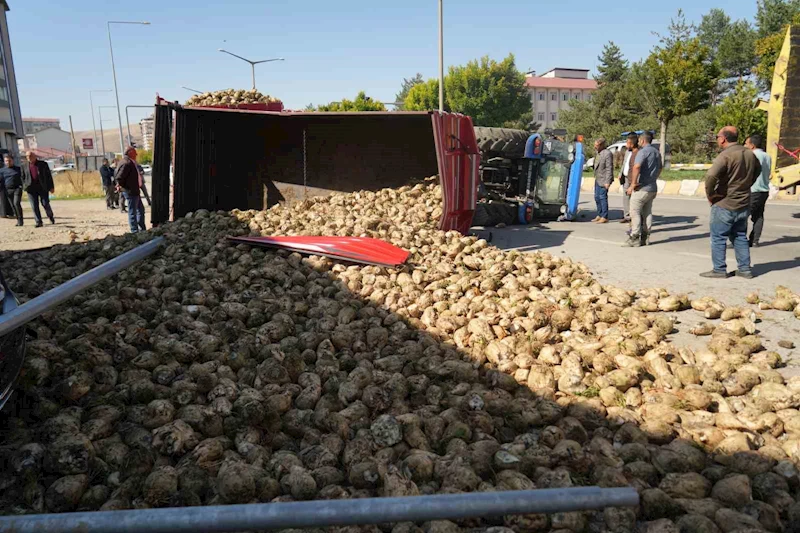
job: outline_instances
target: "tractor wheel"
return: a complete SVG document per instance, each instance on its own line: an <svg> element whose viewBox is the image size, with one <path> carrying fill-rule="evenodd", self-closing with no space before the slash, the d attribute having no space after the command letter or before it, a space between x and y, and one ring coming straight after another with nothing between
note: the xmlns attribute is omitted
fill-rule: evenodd
<svg viewBox="0 0 800 533"><path fill-rule="evenodd" d="M513 225L518 223L518 206L501 203L495 203L479 202L476 206L472 224L474 226L492 227L502 223L506 225Z"/></svg>
<svg viewBox="0 0 800 533"><path fill-rule="evenodd" d="M525 145L530 135L527 131L505 128L497 128L476 126L474 129L478 146L481 153L490 156L497 156L512 159L520 159L524 154Z"/></svg>

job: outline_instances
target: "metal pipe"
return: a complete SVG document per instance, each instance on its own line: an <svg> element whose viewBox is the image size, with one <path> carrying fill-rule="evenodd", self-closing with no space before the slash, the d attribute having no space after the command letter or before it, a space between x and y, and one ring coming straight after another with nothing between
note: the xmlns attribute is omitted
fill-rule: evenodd
<svg viewBox="0 0 800 533"><path fill-rule="evenodd" d="M443 47L443 0L438 0L439 44L439 111L444 113L444 70Z"/></svg>
<svg viewBox="0 0 800 533"><path fill-rule="evenodd" d="M151 255L157 251L164 241L163 237L156 238L98 266L27 302L6 314L0 315L0 337L22 326L91 286L112 276ZM0 531L5 530L0 524Z"/></svg>
<svg viewBox="0 0 800 533"><path fill-rule="evenodd" d="M168 533L223 532L374 524L410 521L419 522L435 520L577 511L613 507L639 505L638 492L633 487L617 488L580 487L574 488L452 494L429 496L380 498L175 508L12 516L0 517L0 531L13 531L19 533L49 532L116 533L135 531L139 533Z"/></svg>

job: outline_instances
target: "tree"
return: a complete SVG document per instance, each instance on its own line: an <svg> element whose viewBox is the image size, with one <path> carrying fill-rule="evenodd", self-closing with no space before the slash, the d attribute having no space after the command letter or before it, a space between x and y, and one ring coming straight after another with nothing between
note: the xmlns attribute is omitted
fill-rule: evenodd
<svg viewBox="0 0 800 533"><path fill-rule="evenodd" d="M517 120L526 113L532 116L532 107L530 97L525 85L525 77L516 67L513 53L504 58L500 63L485 56L479 60L470 61L464 66L451 67L445 80L445 94L448 105L454 111L470 116L475 124L481 126L502 126L508 122Z"/></svg>
<svg viewBox="0 0 800 533"><path fill-rule="evenodd" d="M717 8L712 8L708 13L703 16L700 24L697 30L697 35L703 45L709 48L711 60L716 60L720 49L722 40L729 32L731 20L724 10Z"/></svg>
<svg viewBox="0 0 800 533"><path fill-rule="evenodd" d="M407 96L410 90L415 86L424 83L424 79L422 74L418 73L412 78L408 79L404 78L401 88L400 92L397 93L395 97L395 103L405 102ZM405 108L404 104L397 107L401 110Z"/></svg>
<svg viewBox="0 0 800 533"><path fill-rule="evenodd" d="M755 52L756 32L746 20L738 20L729 26L727 30L722 36L719 42L717 58L723 77L741 79L750 76L757 61Z"/></svg>
<svg viewBox="0 0 800 533"><path fill-rule="evenodd" d="M316 111L329 112L352 112L375 111L385 111L386 109L383 103L373 100L366 95L364 91L359 92L354 100L345 99L327 104L318 106Z"/></svg>
<svg viewBox="0 0 800 533"><path fill-rule="evenodd" d="M142 165L152 164L153 159L153 155L152 150L148 150L142 149L141 150L137 149L137 162Z"/></svg>
<svg viewBox="0 0 800 533"><path fill-rule="evenodd" d="M800 0L758 0L756 18L756 27L759 40L782 31L785 33L785 28L800 11Z"/></svg>
<svg viewBox="0 0 800 533"><path fill-rule="evenodd" d="M518 126L523 123L528 124L532 117L532 108L529 94L526 88L524 75L516 68L513 55L510 55L500 62L494 61L487 56L477 60L470 61L467 65L451 67L444 81L444 105L446 110L465 114L471 117L475 125L499 127ZM439 85L437 79L431 79L423 83L416 84L410 89L403 106L405 110L436 110L439 105L438 97Z"/></svg>
<svg viewBox="0 0 800 533"><path fill-rule="evenodd" d="M599 74L595 78L600 86L622 81L628 73L629 69L629 64L624 58L620 49L613 41L609 41L603 48L602 52L598 59L600 63L597 68Z"/></svg>
<svg viewBox="0 0 800 533"><path fill-rule="evenodd" d="M641 95L644 106L659 119L662 141L665 141L669 123L676 118L686 115L709 106L711 92L717 82L719 73L717 65L709 60L710 50L700 42L700 38L672 38L669 45L656 46L648 58L634 67L634 84ZM665 155L665 142L660 142L662 159Z"/></svg>
<svg viewBox="0 0 800 533"><path fill-rule="evenodd" d="M425 82L413 86L404 100L403 109L411 111L428 111L438 109L439 103L438 104L439 83L437 79L430 79ZM445 110L449 110L446 98L445 100Z"/></svg>
<svg viewBox="0 0 800 533"><path fill-rule="evenodd" d="M762 88L767 90L771 87L775 64L782 48L788 26L788 24L781 27L778 31L757 40L755 44L755 52L758 59L758 63L754 70L761 84ZM800 24L800 12L789 21L793 24Z"/></svg>
<svg viewBox="0 0 800 533"><path fill-rule="evenodd" d="M678 9L676 17L670 21L668 28L668 32L665 36L653 31L653 34L659 37L662 46L666 48L673 47L676 43L687 41L694 37L697 30L694 24L686 22L685 15L682 9Z"/></svg>
<svg viewBox="0 0 800 533"><path fill-rule="evenodd" d="M739 82L733 92L721 102L716 111L716 125L718 129L729 125L737 127L739 134L739 139L744 140L748 135L758 134L766 138L767 117L766 113L756 108L759 91L758 87L750 81L743 80Z"/></svg>

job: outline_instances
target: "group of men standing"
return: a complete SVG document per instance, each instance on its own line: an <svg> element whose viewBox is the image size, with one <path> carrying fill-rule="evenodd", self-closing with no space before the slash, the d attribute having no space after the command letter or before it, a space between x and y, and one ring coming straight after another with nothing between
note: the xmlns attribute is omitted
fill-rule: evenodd
<svg viewBox="0 0 800 533"><path fill-rule="evenodd" d="M662 171L662 162L658 150L652 145L653 135L649 132L644 132L641 136L634 133L629 134L626 140L626 154L618 178L624 189L624 215L621 223L630 223L629 237L622 246L637 247L650 244L650 235L652 227L652 207L657 194L657 181ZM600 223L609 223L608 192L614 181L614 173L613 154L608 150L606 140L601 138L595 141L595 149L597 153L594 164L595 176L595 199L599 215L591 222Z"/></svg>
<svg viewBox="0 0 800 533"><path fill-rule="evenodd" d="M149 205L151 204L145 183L143 167L137 163L137 150L131 146L126 149L125 154L121 162L113 169L109 164L108 159L104 159L100 171L102 183L104 190L107 209L115 209L121 204L122 212L127 212L130 229L132 233L146 230L144 205L140 196L144 195Z"/></svg>
<svg viewBox="0 0 800 533"><path fill-rule="evenodd" d="M48 196L54 192L54 183L49 166L45 161L41 161L34 152L28 152L26 161L21 166L17 165L13 154L8 153L3 156L3 166L0 170L0 208L6 218L17 218L16 226L23 226L24 220L21 201L22 193L26 192L34 217L35 227L43 227L40 205L44 208L46 215L52 224L55 224L55 220Z"/></svg>
<svg viewBox="0 0 800 533"><path fill-rule="evenodd" d="M725 278L735 275L749 279L753 277L750 258L750 248L758 246L763 228L765 207L769 194L771 159L762 148L764 139L759 135L750 135L743 146L738 143L738 132L735 127L729 126L721 129L717 136L717 144L721 150L705 177L705 192L711 206L710 225L713 270L700 274L704 277ZM627 150L618 178L624 190L624 215L621 222L630 224L629 236L622 246L633 247L649 245L653 218L652 209L657 193L657 182L662 170L662 160L658 150L652 145L653 135L648 131L641 135L629 134L626 141ZM607 148L605 138L595 141L596 154L594 163L595 183L595 199L598 214L592 222L601 224L609 222L608 192L614 181L613 155ZM726 264L726 244L729 240L734 247L739 270L728 274ZM748 218L752 218L753 226L751 233L747 235Z"/></svg>

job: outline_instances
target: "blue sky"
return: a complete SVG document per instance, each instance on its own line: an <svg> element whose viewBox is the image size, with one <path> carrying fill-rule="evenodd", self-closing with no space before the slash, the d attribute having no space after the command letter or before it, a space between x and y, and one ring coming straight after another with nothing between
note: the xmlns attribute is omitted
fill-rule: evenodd
<svg viewBox="0 0 800 533"><path fill-rule="evenodd" d="M282 99L290 109L352 97L360 90L381 101L393 101L402 79L418 72L429 78L437 74L437 0L370 1L364 0L303 0L288 1L224 0L207 4L186 0L143 0L122 3L97 0L8 0L11 10L8 17L23 116L60 117L65 128L71 113L76 131L92 128L88 90L113 88L105 21L110 20L150 20L151 26L112 26L121 106L153 103L156 92L171 100L184 100L191 95L181 85L203 90L250 87L250 66L217 51L220 47L253 59L285 57L286 61L257 66L257 89ZM629 60L644 57L657 39L651 31L663 31L680 6L690 20L697 20L712 7L722 7L718 0L634 3L581 0L445 0L445 65L460 64L484 54L499 59L513 52L521 69L542 72L554 66L595 69L596 58L603 44L614 39ZM723 5L732 18L754 19L757 0L737 0ZM95 105L113 105L113 93L95 94ZM131 121L140 119L144 111L131 109Z"/></svg>

